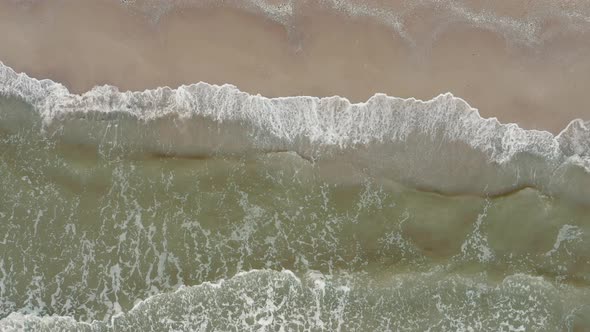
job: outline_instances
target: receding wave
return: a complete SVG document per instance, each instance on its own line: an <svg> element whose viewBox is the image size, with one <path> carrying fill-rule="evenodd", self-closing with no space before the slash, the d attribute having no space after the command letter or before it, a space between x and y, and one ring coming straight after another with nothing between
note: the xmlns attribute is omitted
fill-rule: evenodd
<svg viewBox="0 0 590 332"><path fill-rule="evenodd" d="M203 82L173 89L167 87L139 92L121 92L114 86L101 86L81 95L72 94L62 85L49 80L36 80L2 65L0 69L0 93L7 97L16 97L32 105L43 121L45 130L60 131L64 140L97 145L107 142L162 156L193 157L261 152L292 151L313 162L322 163L345 161L352 164L356 170L424 189L449 194L476 194L490 196L500 195L528 187L533 187L552 195L563 195L586 203L590 202L590 121L573 120L557 137L546 131L526 130L515 124L502 124L494 118L485 119L463 100L447 93L426 102L414 99L403 99L377 94L364 103L353 104L341 97L320 98L303 96L299 97L268 98L243 92L231 85L215 86ZM84 119L101 120L105 123L85 123ZM114 120L123 121L121 127L110 126Z"/></svg>

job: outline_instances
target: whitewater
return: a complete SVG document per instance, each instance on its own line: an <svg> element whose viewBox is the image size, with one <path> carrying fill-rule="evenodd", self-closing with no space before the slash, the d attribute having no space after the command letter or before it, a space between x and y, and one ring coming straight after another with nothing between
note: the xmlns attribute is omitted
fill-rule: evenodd
<svg viewBox="0 0 590 332"><path fill-rule="evenodd" d="M100 86L82 94L71 93L60 83L32 78L0 63L0 220L0 329L10 331L208 330L315 331L325 330L576 331L590 327L590 122L576 118L557 135L483 117L462 99L447 93L428 101L376 94L364 103L353 103L342 97L291 97L269 98L240 91L236 86L203 83L135 92L120 92L115 86Z"/></svg>

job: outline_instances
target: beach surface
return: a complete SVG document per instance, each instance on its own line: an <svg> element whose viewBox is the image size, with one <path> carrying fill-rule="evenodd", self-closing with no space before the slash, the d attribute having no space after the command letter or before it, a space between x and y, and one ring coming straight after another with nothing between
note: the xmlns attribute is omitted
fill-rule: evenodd
<svg viewBox="0 0 590 332"><path fill-rule="evenodd" d="M66 85L73 93L82 93L98 85L116 85L121 91L151 89L161 86L175 87L202 81L214 84L234 84L242 91L269 97L307 95L320 97L338 95L355 102L365 101L376 93L427 100L448 91L464 99L484 117L496 117L503 123L516 123L523 128L547 130L556 134L575 118L590 119L590 104L587 93L590 82L590 11L587 5L572 2L554 3L542 1L533 3L521 1L494 5L483 1L451 1L443 3L427 1L355 2L227 2L222 6L206 1L163 3L159 1L60 1L4 1L0 3L0 60L17 71L39 79L48 78Z"/></svg>

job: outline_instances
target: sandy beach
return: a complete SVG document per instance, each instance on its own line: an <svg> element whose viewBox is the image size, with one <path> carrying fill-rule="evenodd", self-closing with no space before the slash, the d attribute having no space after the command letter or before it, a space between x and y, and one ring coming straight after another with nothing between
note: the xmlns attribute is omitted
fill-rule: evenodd
<svg viewBox="0 0 590 332"><path fill-rule="evenodd" d="M166 85L171 87L202 81L217 84L230 83L247 92L270 97L300 95L324 96L339 95L356 102L362 101L379 92L394 96L428 99L448 91L466 100L485 117L496 117L504 123L514 122L525 128L548 130L556 134L575 118L590 119L590 102L587 97L590 75L590 34L584 23L586 8L565 8L567 3L550 7L542 2L532 7L519 2L512 5L501 4L494 8L482 1L453 2L453 7L438 5L409 5L404 1L394 1L387 5L376 1L356 7L354 3L309 2L280 7L278 1L250 7L234 1L221 6L205 2L164 6L158 2L80 1L57 1L22 2L6 1L0 3L0 61L35 78L47 78L63 83L73 92L82 93L96 85L111 84L122 90L142 90ZM556 13L557 8L571 15Z"/></svg>

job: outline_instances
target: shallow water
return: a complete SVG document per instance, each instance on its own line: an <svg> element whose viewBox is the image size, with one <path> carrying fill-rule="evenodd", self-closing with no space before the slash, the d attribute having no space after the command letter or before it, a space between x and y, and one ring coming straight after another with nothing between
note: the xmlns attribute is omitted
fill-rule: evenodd
<svg viewBox="0 0 590 332"><path fill-rule="evenodd" d="M585 1L374 1L370 0L266 1L224 1L222 6L207 0L141 1L19 1L0 3L0 61L0 100L0 331L590 331L590 111L587 97L590 8ZM32 78L27 75L49 77L65 84Z"/></svg>
<svg viewBox="0 0 590 332"><path fill-rule="evenodd" d="M588 123L577 119L558 136L482 118L462 100L447 94L428 102L377 95L365 104L350 104L346 99L301 97L268 99L243 93L231 86L198 85L124 94L111 87L98 88L82 96L73 95L57 83L31 79L1 67L0 129L0 327L5 330L279 330L316 330L581 331L590 328L590 190Z"/></svg>

